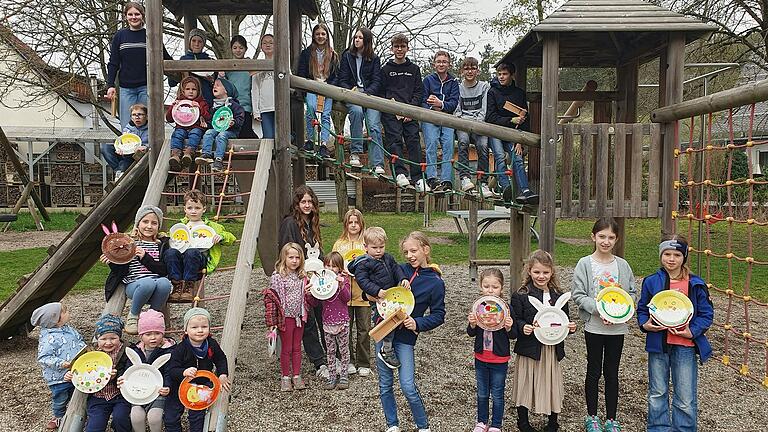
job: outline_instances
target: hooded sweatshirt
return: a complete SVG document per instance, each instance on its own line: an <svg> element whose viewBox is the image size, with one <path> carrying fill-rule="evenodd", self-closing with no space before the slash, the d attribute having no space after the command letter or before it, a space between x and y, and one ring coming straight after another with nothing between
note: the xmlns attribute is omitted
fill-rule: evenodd
<svg viewBox="0 0 768 432"><path fill-rule="evenodd" d="M525 120L519 127L511 122L512 118L518 117L514 113L505 109L503 104L510 102L518 106L527 110L528 106L525 91L515 86L514 80L509 86L502 86L495 77L490 83L491 87L488 91L487 98L487 107L485 119L486 122L512 128L518 128L524 131L530 131L530 117L527 115Z"/></svg>
<svg viewBox="0 0 768 432"><path fill-rule="evenodd" d="M490 84L485 81L476 81L474 86L468 87L463 80L459 86L459 102L454 114L458 117L471 120L481 121L485 121L487 106L487 93L490 88Z"/></svg>
<svg viewBox="0 0 768 432"><path fill-rule="evenodd" d="M148 137L149 139L148 126L148 122L146 122L141 126L136 126L132 119L129 123L123 130L124 133L131 133L139 136L141 139L142 146L149 148Z"/></svg>
<svg viewBox="0 0 768 432"><path fill-rule="evenodd" d="M459 84L455 77L448 73L445 80L441 80L436 71L424 78L423 83L424 91L421 104L423 108L431 109L431 107L427 102L427 98L431 95L433 95L443 102L442 112L454 113L459 103Z"/></svg>
<svg viewBox="0 0 768 432"><path fill-rule="evenodd" d="M404 63L400 64L396 63L393 59L389 60L381 69L381 83L380 96L389 99L417 106L421 105L424 88L421 78L419 67L406 58Z"/></svg>
<svg viewBox="0 0 768 432"><path fill-rule="evenodd" d="M210 107L213 103L213 96L212 89L213 83L206 78L193 73L192 75L198 78L201 83L201 94ZM187 51L184 55L180 57L180 60L206 60L213 59L206 52L194 53L191 51ZM169 78L169 87L175 87L178 83L178 82ZM219 75L215 72L206 73L206 76L214 75L215 76Z"/></svg>

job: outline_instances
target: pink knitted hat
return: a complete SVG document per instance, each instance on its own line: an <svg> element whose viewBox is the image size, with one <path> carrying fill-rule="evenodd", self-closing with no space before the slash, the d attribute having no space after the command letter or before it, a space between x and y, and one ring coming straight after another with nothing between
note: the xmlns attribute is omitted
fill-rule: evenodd
<svg viewBox="0 0 768 432"><path fill-rule="evenodd" d="M163 333L165 332L165 326L164 315L160 312L150 309L141 313L138 322L138 334L141 335L146 333L155 331Z"/></svg>

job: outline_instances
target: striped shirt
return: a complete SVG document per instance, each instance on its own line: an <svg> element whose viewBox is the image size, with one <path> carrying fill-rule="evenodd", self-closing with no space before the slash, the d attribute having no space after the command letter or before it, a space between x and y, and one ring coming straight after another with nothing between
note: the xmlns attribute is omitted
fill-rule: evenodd
<svg viewBox="0 0 768 432"><path fill-rule="evenodd" d="M141 263L138 257L134 257L128 264L129 268L127 276L123 279L123 283L127 284L142 278L153 276L154 277L160 277L148 269ZM159 251L160 243L152 242L141 240L136 240L136 246L143 248L147 254L156 260L159 260Z"/></svg>

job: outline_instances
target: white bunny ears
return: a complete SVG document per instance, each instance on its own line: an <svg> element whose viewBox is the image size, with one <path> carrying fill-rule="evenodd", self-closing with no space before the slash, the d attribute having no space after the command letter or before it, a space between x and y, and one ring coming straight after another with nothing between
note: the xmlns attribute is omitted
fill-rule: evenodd
<svg viewBox="0 0 768 432"><path fill-rule="evenodd" d="M560 310L567 302L571 297L571 292L565 292L557 299L554 306L544 304L536 298L532 296L528 296L530 303L539 311L541 311L550 308L554 308Z"/></svg>
<svg viewBox="0 0 768 432"><path fill-rule="evenodd" d="M542 344L549 345L555 345L565 340L569 332L568 326L569 322L568 316L563 312L562 308L571 297L571 292L565 292L556 301L554 306L548 304L546 305L533 296L528 296L529 301L538 311L534 318L534 322L538 325L534 328L534 333L536 337Z"/></svg>
<svg viewBox="0 0 768 432"><path fill-rule="evenodd" d="M138 365L143 364L143 362L138 354L132 349L126 349L125 352L127 356L133 365ZM169 353L160 356L152 362L151 366L158 369L164 365L171 358L171 354Z"/></svg>

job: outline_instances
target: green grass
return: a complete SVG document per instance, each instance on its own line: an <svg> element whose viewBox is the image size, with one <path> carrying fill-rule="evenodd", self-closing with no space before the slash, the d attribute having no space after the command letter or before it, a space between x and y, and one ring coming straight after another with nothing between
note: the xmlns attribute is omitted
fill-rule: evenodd
<svg viewBox="0 0 768 432"><path fill-rule="evenodd" d="M44 228L49 231L71 231L76 225L75 219L81 214L78 212L64 211L66 212L49 212L50 221L43 221ZM23 211L18 214L18 219L11 224L10 230L20 232L36 231L36 227L33 219L31 215L28 211Z"/></svg>

